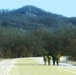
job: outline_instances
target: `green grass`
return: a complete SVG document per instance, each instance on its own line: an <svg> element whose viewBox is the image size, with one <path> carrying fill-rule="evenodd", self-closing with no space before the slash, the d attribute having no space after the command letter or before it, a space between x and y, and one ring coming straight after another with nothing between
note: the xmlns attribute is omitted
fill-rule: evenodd
<svg viewBox="0 0 76 75"><path fill-rule="evenodd" d="M70 67L56 66L50 65L51 66L46 65L48 66L45 66L42 64L37 63L35 59L29 58L25 58L27 59L17 59L17 62L15 63L13 68L10 72L11 75L76 75L76 68L74 69Z"/></svg>

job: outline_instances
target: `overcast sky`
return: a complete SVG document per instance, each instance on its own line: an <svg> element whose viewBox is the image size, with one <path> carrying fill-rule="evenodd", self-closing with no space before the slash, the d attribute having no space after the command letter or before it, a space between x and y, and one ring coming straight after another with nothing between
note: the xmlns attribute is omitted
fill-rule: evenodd
<svg viewBox="0 0 76 75"><path fill-rule="evenodd" d="M71 17L76 17L76 0L0 0L0 9L16 9L22 7L26 5L33 5L40 8L45 10L46 11L52 12L53 13L60 14L64 16Z"/></svg>

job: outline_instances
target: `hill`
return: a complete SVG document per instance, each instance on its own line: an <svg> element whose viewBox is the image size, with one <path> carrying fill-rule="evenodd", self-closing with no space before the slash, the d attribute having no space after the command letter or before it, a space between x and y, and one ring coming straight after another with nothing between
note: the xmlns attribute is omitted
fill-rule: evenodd
<svg viewBox="0 0 76 75"><path fill-rule="evenodd" d="M70 56L72 60L76 60L76 53L75 55L76 51L76 18L74 17L69 18L61 15L55 14L50 12L46 12L45 10L38 8L34 6L28 6L30 5L26 6L25 6L21 8L9 11L7 10L1 10L0 13L0 57L3 58L9 58L26 57L37 56L41 56L49 54L52 56L55 55L56 57L59 53L63 55Z"/></svg>
<svg viewBox="0 0 76 75"><path fill-rule="evenodd" d="M8 26L12 27L19 28L19 29L32 30L39 27L42 28L50 28L48 29L53 28L51 29L61 27L71 24L75 25L76 23L75 24L76 19L72 18L68 18L61 15L54 14L49 12L47 12L42 9L38 8L34 6L30 6L28 5L26 6L25 6L21 8L10 11L3 10L3 12L1 9L0 13L1 11L0 16L0 26L10 27Z"/></svg>

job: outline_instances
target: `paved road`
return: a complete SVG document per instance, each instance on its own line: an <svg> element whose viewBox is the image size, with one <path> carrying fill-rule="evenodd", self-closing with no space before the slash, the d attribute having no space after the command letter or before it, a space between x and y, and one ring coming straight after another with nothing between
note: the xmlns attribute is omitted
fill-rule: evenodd
<svg viewBox="0 0 76 75"><path fill-rule="evenodd" d="M44 67L43 60L42 58L21 58L23 59L18 59L16 63L14 65L16 66L11 70L10 74L11 72L11 75L76 75L76 67L71 65L67 65L53 66L54 65L47 66L49 65L45 66Z"/></svg>
<svg viewBox="0 0 76 75"><path fill-rule="evenodd" d="M68 65L65 64L64 66L64 62L62 65L61 62L59 66L53 66L52 63L49 67L48 65L44 66L43 58L39 57L35 57L37 58L23 58L13 59L9 60L9 59L2 62L0 62L0 75L76 75L76 66Z"/></svg>

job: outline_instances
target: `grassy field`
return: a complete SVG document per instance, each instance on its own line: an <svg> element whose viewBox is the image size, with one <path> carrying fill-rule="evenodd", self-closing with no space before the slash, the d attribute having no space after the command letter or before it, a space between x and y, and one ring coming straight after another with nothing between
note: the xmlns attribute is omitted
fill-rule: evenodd
<svg viewBox="0 0 76 75"><path fill-rule="evenodd" d="M49 65L51 66L46 65L45 67L45 65L40 63L40 62L37 61L37 59L40 60L37 58L20 58L22 59L17 59L17 62L13 65L15 66L11 69L10 74L11 75L76 75L76 67L70 66L57 66Z"/></svg>

